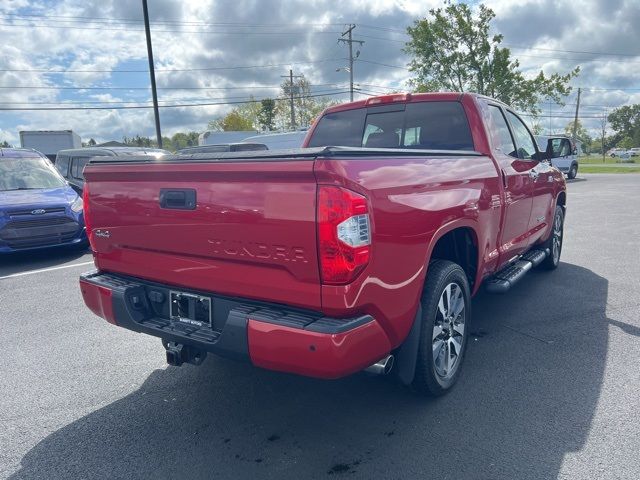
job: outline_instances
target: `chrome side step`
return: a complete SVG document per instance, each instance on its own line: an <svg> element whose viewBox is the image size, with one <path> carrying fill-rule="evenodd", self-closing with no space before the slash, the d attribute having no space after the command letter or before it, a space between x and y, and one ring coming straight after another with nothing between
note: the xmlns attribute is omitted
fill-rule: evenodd
<svg viewBox="0 0 640 480"><path fill-rule="evenodd" d="M505 293L515 284L519 281L534 267L540 264L550 253L548 248L543 250L532 250L523 255L514 263L506 267L492 276L492 277L485 281L485 288L488 293Z"/></svg>

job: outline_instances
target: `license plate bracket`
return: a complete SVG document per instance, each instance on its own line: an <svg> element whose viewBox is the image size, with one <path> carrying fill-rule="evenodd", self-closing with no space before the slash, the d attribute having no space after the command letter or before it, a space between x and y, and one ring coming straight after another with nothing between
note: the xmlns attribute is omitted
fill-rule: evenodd
<svg viewBox="0 0 640 480"><path fill-rule="evenodd" d="M206 326L212 327L212 315L211 300L209 297L178 291L170 291L170 319L181 323L199 327Z"/></svg>

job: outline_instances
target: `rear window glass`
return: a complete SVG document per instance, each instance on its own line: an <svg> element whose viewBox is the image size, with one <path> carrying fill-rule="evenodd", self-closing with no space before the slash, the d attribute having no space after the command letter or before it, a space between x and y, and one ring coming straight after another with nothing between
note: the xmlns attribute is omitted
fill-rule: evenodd
<svg viewBox="0 0 640 480"><path fill-rule="evenodd" d="M407 104L405 109L389 111L388 107L351 110L329 114L321 119L309 143L309 147L328 146L343 146L377 148L403 148L453 150L473 150L474 146L470 129L463 107L459 102L420 102Z"/></svg>

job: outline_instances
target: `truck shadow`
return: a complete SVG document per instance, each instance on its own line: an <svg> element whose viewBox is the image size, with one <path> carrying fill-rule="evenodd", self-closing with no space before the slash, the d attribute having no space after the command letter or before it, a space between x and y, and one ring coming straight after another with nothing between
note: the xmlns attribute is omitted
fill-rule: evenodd
<svg viewBox="0 0 640 480"><path fill-rule="evenodd" d="M257 370L248 365L210 357L202 367L169 368L154 371L136 391L50 434L23 457L20 470L10 478L305 478L343 477L360 478L552 479L558 477L564 456L583 448L595 411L604 375L610 324L606 312L608 281L587 269L564 263L555 273L533 272L509 294L499 297L480 294L473 303L475 324L463 375L453 392L439 399L424 399L397 386L392 380L358 375L338 381L327 382Z"/></svg>

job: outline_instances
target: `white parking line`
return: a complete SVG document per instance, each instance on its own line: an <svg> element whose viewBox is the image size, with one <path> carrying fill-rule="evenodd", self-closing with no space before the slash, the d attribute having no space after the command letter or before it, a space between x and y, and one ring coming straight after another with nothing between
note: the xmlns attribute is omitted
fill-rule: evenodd
<svg viewBox="0 0 640 480"><path fill-rule="evenodd" d="M17 273L4 276L0 276L0 280L5 279L23 276L40 273L57 270L75 267L89 265L95 263L92 261L88 261L90 262L85 262L76 264L66 265L35 270L24 272Z"/></svg>

